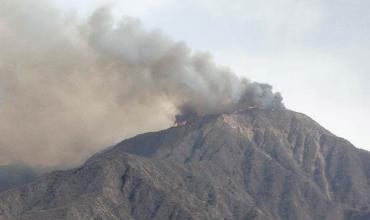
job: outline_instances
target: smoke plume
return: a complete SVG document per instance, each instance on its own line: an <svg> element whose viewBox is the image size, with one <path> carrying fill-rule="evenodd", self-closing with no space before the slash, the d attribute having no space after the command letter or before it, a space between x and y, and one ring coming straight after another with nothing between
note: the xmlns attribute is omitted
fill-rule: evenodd
<svg viewBox="0 0 370 220"><path fill-rule="evenodd" d="M252 106L270 108L281 107L281 96L277 93L273 93L271 86L239 78L229 68L216 65L209 54L194 52L181 42L172 41L159 31L148 31L143 28L138 20L125 16L118 21L112 18L109 8L99 8L87 19L82 21L72 16L65 16L42 0L1 0L0 6L0 164L22 162L35 165L74 165L101 148L129 136L146 131L169 127L182 113L201 115L225 112Z"/></svg>

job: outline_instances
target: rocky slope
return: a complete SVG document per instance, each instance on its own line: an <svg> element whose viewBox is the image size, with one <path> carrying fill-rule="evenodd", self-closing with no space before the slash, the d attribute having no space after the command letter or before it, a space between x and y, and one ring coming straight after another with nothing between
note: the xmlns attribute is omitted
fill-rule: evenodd
<svg viewBox="0 0 370 220"><path fill-rule="evenodd" d="M352 220L370 219L370 154L353 146L347 141L332 134L306 116L287 110L272 110L249 109L235 113L209 116L195 119L183 126L175 127L162 131L140 135L122 142L111 148L92 157L79 168L46 174L29 184L9 190L0 194L0 219L73 219L193 219L233 219L239 220L257 219L262 220L297 219L304 220L319 219Z"/></svg>

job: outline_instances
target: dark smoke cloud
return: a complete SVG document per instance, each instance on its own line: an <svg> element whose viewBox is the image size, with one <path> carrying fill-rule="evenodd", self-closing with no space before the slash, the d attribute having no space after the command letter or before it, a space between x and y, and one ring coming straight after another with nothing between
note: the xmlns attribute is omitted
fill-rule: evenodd
<svg viewBox="0 0 370 220"><path fill-rule="evenodd" d="M194 52L183 43L170 40L159 31L145 31L138 20L128 17L115 22L108 8L99 8L85 21L80 21L72 17L64 17L43 0L1 0L0 6L0 163L22 162L37 165L74 165L101 148L129 136L146 131L159 129L171 125L176 115L190 112L197 115L220 113L252 106L270 108L282 106L280 94L273 93L271 86L257 83L237 77L229 68L217 66L207 53Z"/></svg>

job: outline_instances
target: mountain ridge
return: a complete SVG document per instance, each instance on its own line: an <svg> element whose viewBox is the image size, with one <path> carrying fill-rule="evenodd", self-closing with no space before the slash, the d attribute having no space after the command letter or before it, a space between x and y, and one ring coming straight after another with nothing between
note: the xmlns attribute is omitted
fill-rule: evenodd
<svg viewBox="0 0 370 220"><path fill-rule="evenodd" d="M336 136L305 115L284 109L265 109L252 108L241 111L195 118L183 125L156 132L145 133L123 141L111 148L93 156L80 167L66 171L58 171L43 176L31 183L0 194L0 219L243 219L347 219L360 220L370 218L370 153L356 148L350 142Z"/></svg>

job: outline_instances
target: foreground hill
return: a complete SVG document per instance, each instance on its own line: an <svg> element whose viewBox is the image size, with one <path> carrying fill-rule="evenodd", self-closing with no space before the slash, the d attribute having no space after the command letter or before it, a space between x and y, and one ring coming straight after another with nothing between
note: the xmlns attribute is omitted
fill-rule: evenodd
<svg viewBox="0 0 370 220"><path fill-rule="evenodd" d="M65 171L59 171L44 175L32 183L0 193L0 219L66 219L118 219L234 219L241 220L256 219L265 220L294 219L307 220L316 219L351 220L370 219L370 154L353 146L347 141L332 134L306 116L287 110L272 110L249 109L240 112L196 118L184 125L157 132L144 134L128 139L105 151L95 155L78 168Z"/></svg>

